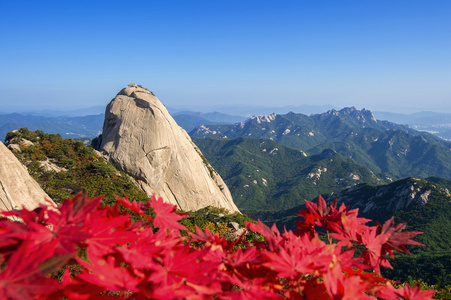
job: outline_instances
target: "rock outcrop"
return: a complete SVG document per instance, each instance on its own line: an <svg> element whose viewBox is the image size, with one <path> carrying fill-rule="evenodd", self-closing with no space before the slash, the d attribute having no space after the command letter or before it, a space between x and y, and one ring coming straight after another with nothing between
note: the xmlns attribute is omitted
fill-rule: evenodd
<svg viewBox="0 0 451 300"><path fill-rule="evenodd" d="M100 151L119 169L130 175L139 187L150 196L154 194L158 197L162 197L165 201L176 205L184 211L195 210L208 206L221 207L233 212L238 210L227 187L219 175L211 166L183 129L177 125L164 106L150 91L134 84L130 84L129 86L121 90L106 108L103 132L99 139L93 142L93 146Z"/></svg>
<svg viewBox="0 0 451 300"><path fill-rule="evenodd" d="M39 206L40 203L48 203L44 200L50 198L41 188L37 182L30 176L26 168L3 143L0 142L0 210L11 210L20 209L24 207L31 210Z"/></svg>
<svg viewBox="0 0 451 300"><path fill-rule="evenodd" d="M324 196L325 202L331 202L338 198L338 206L343 203L352 209L359 208L359 216L370 218L374 220L383 221L389 217L400 211L407 211L418 205L427 205L430 199L441 199L441 201L451 201L451 197L448 189L439 186L432 182L426 180L409 177L410 178L401 179L386 185L372 186L368 184L359 184L335 194Z"/></svg>

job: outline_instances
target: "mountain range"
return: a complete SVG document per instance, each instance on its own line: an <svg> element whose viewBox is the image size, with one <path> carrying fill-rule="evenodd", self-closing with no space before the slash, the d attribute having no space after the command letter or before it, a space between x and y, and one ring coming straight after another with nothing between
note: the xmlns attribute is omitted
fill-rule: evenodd
<svg viewBox="0 0 451 300"><path fill-rule="evenodd" d="M76 139L92 139L98 136L102 131L103 121L105 116L104 112L96 114L79 116L78 114L98 111L99 110L96 106L95 108L70 112L48 111L43 111L34 113L30 112L25 114L21 113L16 113L0 114L0 138L3 140L7 133L20 128L25 127L31 130L41 130L47 133L60 134L62 137ZM205 124L232 124L246 120L246 117L228 115L217 112L205 113L186 111L180 111L172 114L177 124L187 131L191 131L197 126Z"/></svg>
<svg viewBox="0 0 451 300"><path fill-rule="evenodd" d="M0 136L3 140L7 133L25 126L30 130L41 130L48 133L59 134L63 137L70 138L87 139L91 139L97 136L101 133L104 118L104 114L80 116L60 116L56 117L40 116L28 114L27 115L15 113L0 115Z"/></svg>
<svg viewBox="0 0 451 300"><path fill-rule="evenodd" d="M422 112L410 114L404 114L385 112L373 112L377 119L382 120L388 120L388 121L400 124L405 124L414 129L431 133L449 141L451 140L451 113Z"/></svg>
<svg viewBox="0 0 451 300"><path fill-rule="evenodd" d="M223 125L199 126L190 132L191 136L201 138L212 136L233 139L241 137L266 138L290 147L301 149L308 154L315 155L326 149L332 149L343 156L351 159L377 173L386 173L398 178L413 176L423 178L431 176L438 176L451 179L451 143L427 133L414 130L407 126L385 121L377 120L369 110L360 110L350 107L339 111L331 110L325 113L308 116L301 114L290 113L283 115L274 114L261 117L254 117L246 121L232 125Z"/></svg>
<svg viewBox="0 0 451 300"><path fill-rule="evenodd" d="M188 132L192 130L196 127L200 125L209 124L215 125L224 124L233 124L239 122L245 121L247 119L246 117L230 115L222 113L216 112L202 113L198 112L186 111L179 111L179 112L171 114L178 125Z"/></svg>
<svg viewBox="0 0 451 300"><path fill-rule="evenodd" d="M39 129L49 133L56 133L69 138L94 138L102 129L102 123L105 109L103 105L89 108L67 111L44 110L9 113L0 111L0 138L3 139L7 132L23 127L29 128L33 130ZM212 111L199 112L206 109L199 107L197 111L176 109L168 107L168 111L182 128L189 132L199 125L228 125L247 120L250 116L276 113L285 114L289 111L293 111L307 115L318 114L332 108L329 104L325 106L302 105L300 106L274 107L265 108L254 106L226 107L217 107ZM379 120L387 120L394 123L404 124L413 129L428 132L447 140L451 140L451 114L431 112L420 112L412 114L405 114L375 111L374 116Z"/></svg>

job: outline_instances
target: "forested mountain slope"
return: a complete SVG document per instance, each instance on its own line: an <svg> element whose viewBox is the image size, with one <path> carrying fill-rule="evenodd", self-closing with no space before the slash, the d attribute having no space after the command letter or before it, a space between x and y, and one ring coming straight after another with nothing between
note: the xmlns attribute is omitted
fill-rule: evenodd
<svg viewBox="0 0 451 300"><path fill-rule="evenodd" d="M304 199L310 199L322 193L338 192L359 183L366 182L374 184L384 183L390 181L390 177L376 174L367 168L357 164L352 160L344 157L331 150L325 150L317 155L309 156L300 150L284 146L268 139L262 139L240 138L233 140L213 138L193 139L203 153L224 179L231 191L235 202L240 209L252 217L254 210L280 210L287 209L302 203Z"/></svg>
<svg viewBox="0 0 451 300"><path fill-rule="evenodd" d="M211 136L226 137L230 139L241 137L266 138L290 147L298 148L309 154L319 154L325 149L331 149L348 158L352 158L356 162L369 168L376 173L381 173L385 172L399 178L411 176L425 178L431 176L438 176L451 179L451 143L438 138L429 134L416 131L406 126L400 125L385 121L377 121L369 110L358 110L352 107L338 111L332 110L326 113L309 116L292 113L284 115L272 115L261 117L254 117L245 122L238 123L234 125L200 126L189 133L194 137L206 137Z"/></svg>
<svg viewBox="0 0 451 300"><path fill-rule="evenodd" d="M34 132L22 127L17 131L8 133L5 143L28 169L28 171L51 198L58 203L64 199L71 198L81 191L86 192L89 197L105 195L104 201L112 204L115 200L114 195L121 196L126 195L131 199L138 201L145 201L148 197L131 182L126 174L120 172L90 146L85 146L82 142L69 139L63 139L59 134L48 134L38 130Z"/></svg>
<svg viewBox="0 0 451 300"><path fill-rule="evenodd" d="M426 246L409 248L413 255L400 255L392 262L394 270L386 269L385 273L398 280L407 280L409 275L413 278L421 278L427 282L432 283L442 282L451 285L451 197L450 190L444 185L436 182L447 182L434 178L435 182L413 178L407 178L387 185L375 186L364 184L343 191L337 195L328 196L329 201L335 198L353 208L359 208L359 215L383 222L394 215L396 223L407 222L407 230L424 232L414 239Z"/></svg>

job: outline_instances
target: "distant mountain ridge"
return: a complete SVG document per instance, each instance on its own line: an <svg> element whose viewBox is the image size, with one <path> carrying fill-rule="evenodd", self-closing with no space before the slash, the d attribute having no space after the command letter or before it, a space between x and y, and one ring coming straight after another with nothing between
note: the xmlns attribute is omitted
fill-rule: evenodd
<svg viewBox="0 0 451 300"><path fill-rule="evenodd" d="M400 125L386 121L377 121L371 111L361 110L351 107L340 110L330 110L325 113L308 116L301 114L289 113L285 115L274 114L267 116L259 117L255 116L246 121L233 125L200 126L189 132L191 136L200 138L212 136L225 137L231 139L242 137L267 138L287 146L301 149L310 154L319 154L325 149L333 149L343 156L354 159L358 163L368 167L376 173L388 173L399 178L411 176L423 178L431 176L438 176L451 179L451 143L426 133L419 132L404 125Z"/></svg>
<svg viewBox="0 0 451 300"><path fill-rule="evenodd" d="M53 117L30 115L26 115L15 113L0 115L0 138L3 140L8 132L22 127L26 127L31 130L40 130L54 134L58 133L62 136L68 138L94 138L100 134L104 118L104 114L81 116L72 117L66 116Z"/></svg>
<svg viewBox="0 0 451 300"><path fill-rule="evenodd" d="M0 140L4 140L7 133L20 128L25 127L31 130L41 130L48 133L57 134L57 133L66 138L87 139L91 139L96 137L101 133L104 119L104 107L101 113L93 115L89 114L85 115L78 115L84 112L89 113L100 110L96 107L88 109L68 112L52 111L47 112L13 113L0 113ZM187 131L189 131L202 124L231 124L248 119L245 117L228 115L217 112L207 113L203 113L187 111L183 111L172 114L178 125Z"/></svg>
<svg viewBox="0 0 451 300"><path fill-rule="evenodd" d="M183 111L171 114L176 122L180 126L188 132L192 130L196 127L200 125L207 124L215 125L222 124L232 124L243 121L247 119L246 117L229 115L217 112L205 113L196 112L188 111Z"/></svg>
<svg viewBox="0 0 451 300"><path fill-rule="evenodd" d="M103 114L105 110L105 105L100 106L95 106L75 109L67 110L46 109L38 110L20 110L14 112L22 115L26 115L46 117L80 117L94 115ZM3 114L8 114L7 112Z"/></svg>
<svg viewBox="0 0 451 300"><path fill-rule="evenodd" d="M281 143L294 147L304 149L311 144L318 144L330 138L336 138L352 132L352 129L361 128L371 128L383 130L393 129L404 130L410 133L418 133L404 125L400 125L386 121L378 121L369 110L358 110L354 107L343 108L339 111L333 109L321 114L317 114L309 116L292 112L285 114L272 114L264 116L254 116L246 121L232 125L201 126L190 132L190 136L197 137L220 136L232 139L239 137L246 136L258 138L268 138ZM292 140L293 136L309 138L314 141Z"/></svg>
<svg viewBox="0 0 451 300"><path fill-rule="evenodd" d="M374 112L374 113L378 119L385 120L401 124L405 124L416 130L432 133L446 140L451 141L451 113L424 112L409 114L400 114L385 112Z"/></svg>

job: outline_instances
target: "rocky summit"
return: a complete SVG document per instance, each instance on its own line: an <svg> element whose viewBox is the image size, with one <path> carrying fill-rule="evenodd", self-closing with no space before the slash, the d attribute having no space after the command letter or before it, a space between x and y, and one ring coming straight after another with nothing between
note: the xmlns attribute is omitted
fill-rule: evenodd
<svg viewBox="0 0 451 300"><path fill-rule="evenodd" d="M39 206L40 203L49 203L44 200L50 198L41 188L37 182L30 176L26 168L4 144L0 142L0 210L7 211L24 208L31 210Z"/></svg>
<svg viewBox="0 0 451 300"><path fill-rule="evenodd" d="M131 176L137 185L150 196L155 195L185 211L195 210L208 206L224 208L232 212L238 211L229 190L223 180L208 162L197 147L193 143L187 133L176 123L162 103L156 98L152 92L135 84L130 84L119 92L115 98L109 103L106 109L102 135L93 142L93 146L104 154L117 168Z"/></svg>

